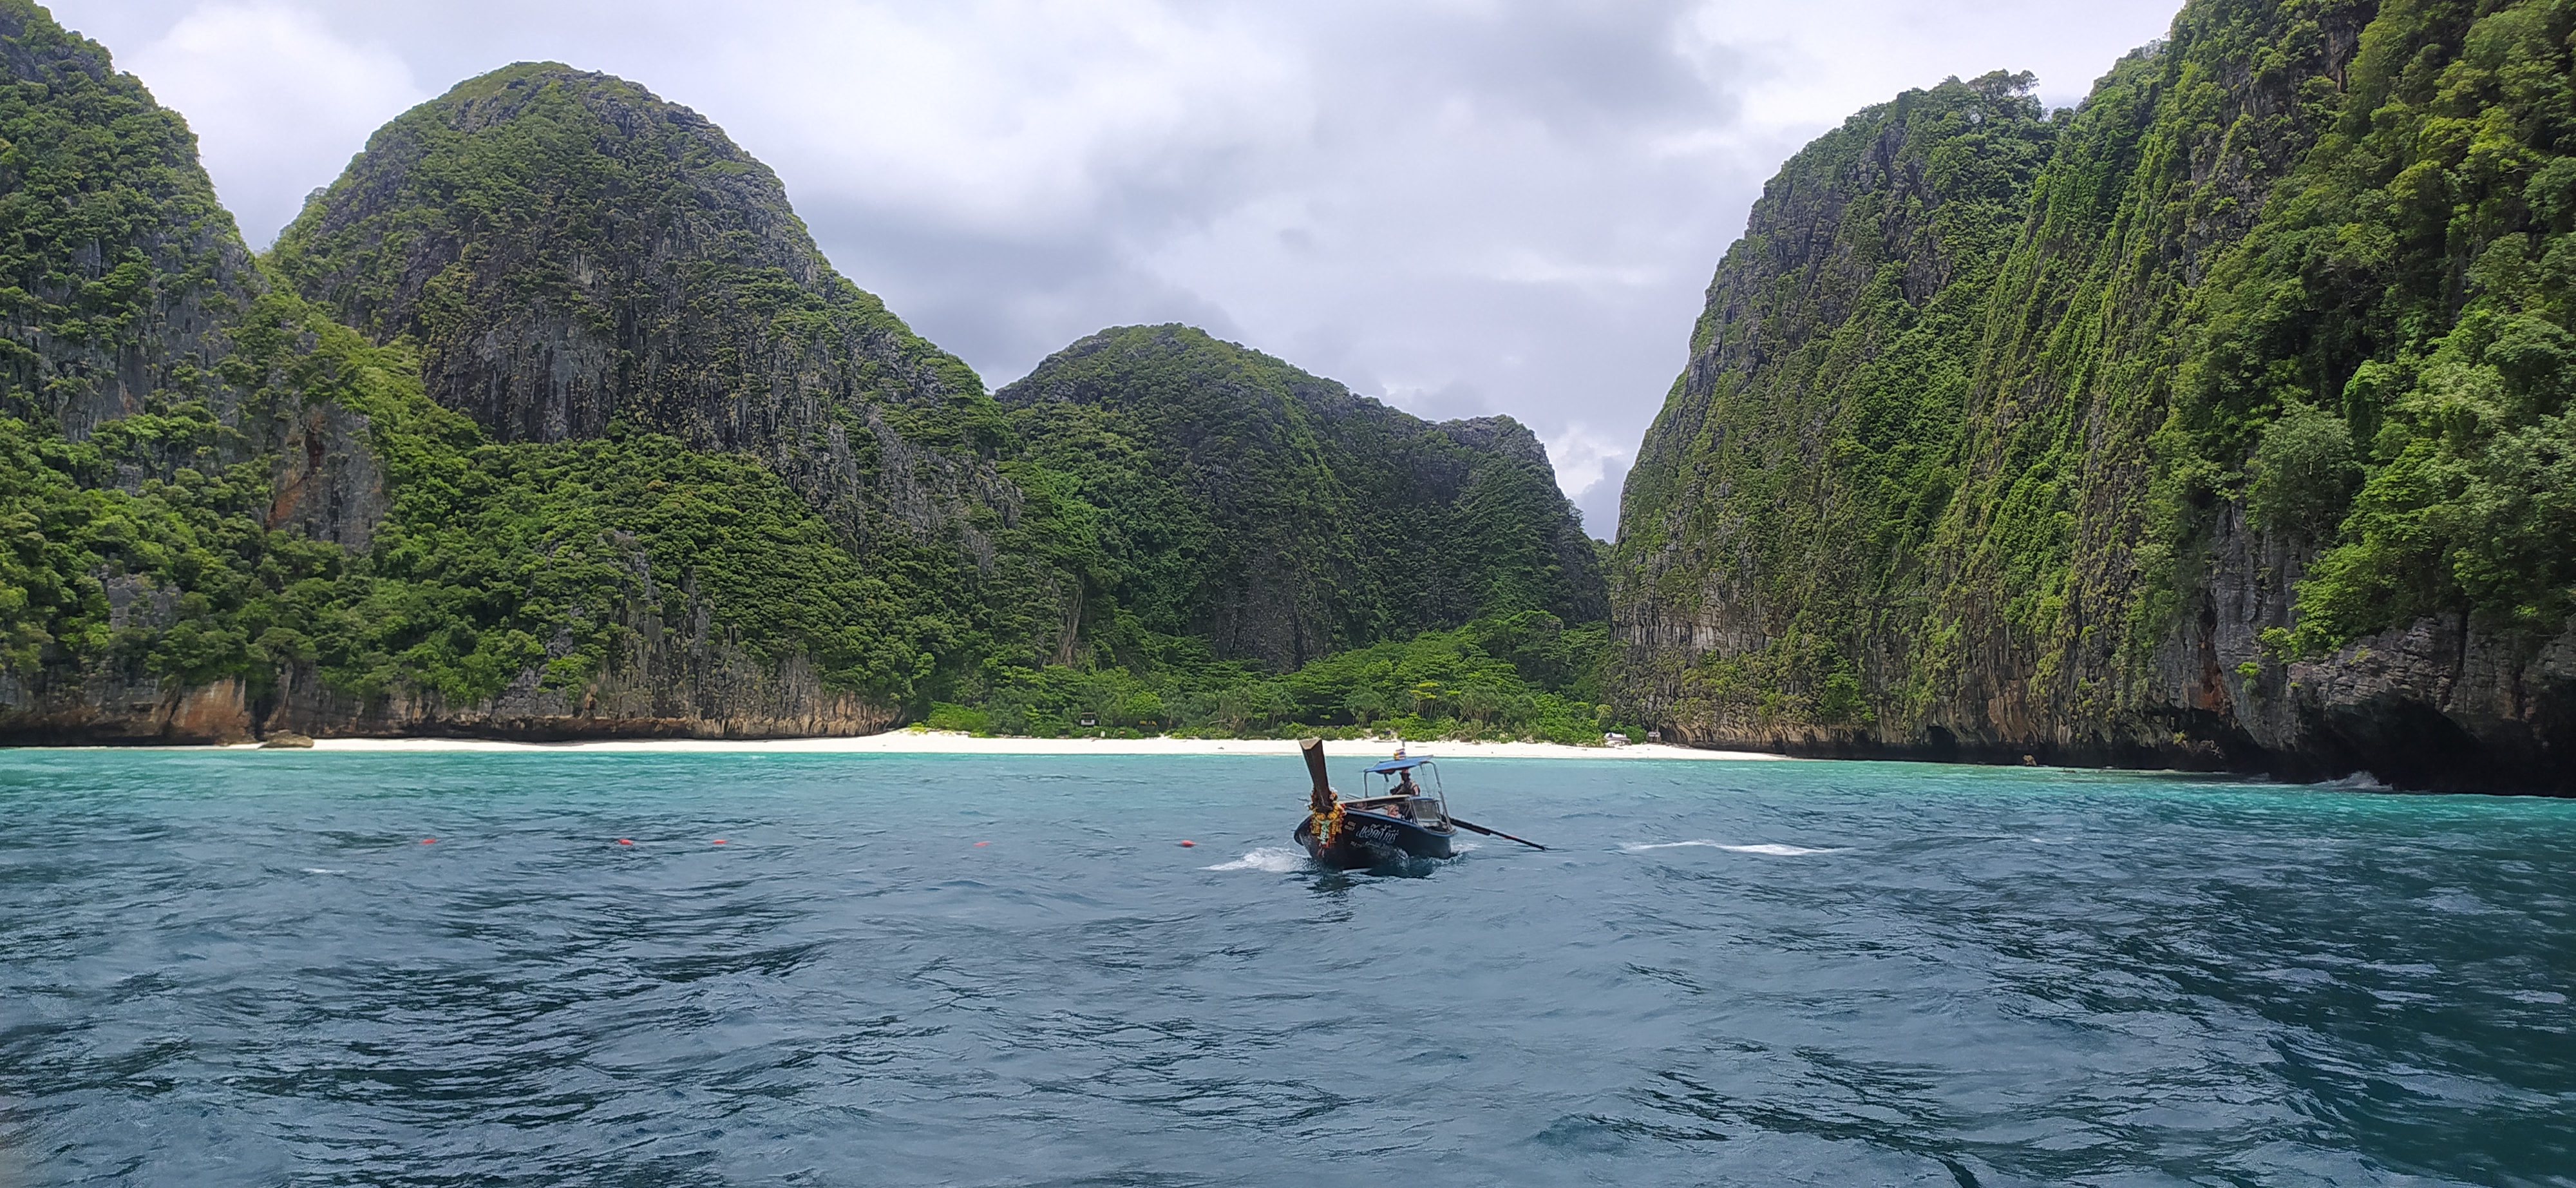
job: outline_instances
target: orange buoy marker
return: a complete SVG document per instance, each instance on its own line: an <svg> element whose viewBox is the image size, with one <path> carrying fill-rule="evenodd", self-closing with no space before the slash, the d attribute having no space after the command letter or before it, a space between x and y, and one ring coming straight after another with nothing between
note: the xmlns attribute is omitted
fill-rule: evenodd
<svg viewBox="0 0 2576 1188"><path fill-rule="evenodd" d="M1194 847L1196 843L1192 840L1183 839L1179 844L1183 847Z"/></svg>
<svg viewBox="0 0 2576 1188"><path fill-rule="evenodd" d="M982 847L991 844L987 841L980 841L973 843L975 847Z"/></svg>
<svg viewBox="0 0 2576 1188"><path fill-rule="evenodd" d="M717 845L722 845L726 844L726 839L720 838L713 839L712 844Z"/></svg>
<svg viewBox="0 0 2576 1188"><path fill-rule="evenodd" d="M420 844L425 845L433 844L437 839L433 837L426 837L421 840Z"/></svg>
<svg viewBox="0 0 2576 1188"><path fill-rule="evenodd" d="M630 839L622 838L616 839L616 844L623 846L631 846L634 844Z"/></svg>

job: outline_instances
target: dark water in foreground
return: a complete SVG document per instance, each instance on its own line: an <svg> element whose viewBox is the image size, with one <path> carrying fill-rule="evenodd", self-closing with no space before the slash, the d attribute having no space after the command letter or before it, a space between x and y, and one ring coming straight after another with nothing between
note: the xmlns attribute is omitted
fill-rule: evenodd
<svg viewBox="0 0 2576 1188"><path fill-rule="evenodd" d="M1447 767L1457 811L1564 847L1544 855L1493 842L1414 878L1320 874L1283 849L1303 793L1295 760L540 754L91 753L0 752L0 1184L1362 1184L2102 1184L2576 1184L2576 803L2253 787L2150 777L1895 765L1460 761Z"/></svg>

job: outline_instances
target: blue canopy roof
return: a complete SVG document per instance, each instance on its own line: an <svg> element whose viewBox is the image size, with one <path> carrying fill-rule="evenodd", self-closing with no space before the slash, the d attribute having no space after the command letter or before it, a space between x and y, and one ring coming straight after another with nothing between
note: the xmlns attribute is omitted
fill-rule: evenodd
<svg viewBox="0 0 2576 1188"><path fill-rule="evenodd" d="M1428 756L1417 756L1387 760L1367 768L1366 772L1374 774L1395 772L1410 769L1431 762L1432 758Z"/></svg>

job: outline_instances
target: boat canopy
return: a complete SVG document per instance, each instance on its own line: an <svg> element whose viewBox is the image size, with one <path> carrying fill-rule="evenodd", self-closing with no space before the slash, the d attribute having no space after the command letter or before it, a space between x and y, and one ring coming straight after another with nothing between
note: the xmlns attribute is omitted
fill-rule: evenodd
<svg viewBox="0 0 2576 1188"><path fill-rule="evenodd" d="M1365 769L1370 774L1389 773L1406 770L1432 762L1432 757L1426 756L1388 759Z"/></svg>

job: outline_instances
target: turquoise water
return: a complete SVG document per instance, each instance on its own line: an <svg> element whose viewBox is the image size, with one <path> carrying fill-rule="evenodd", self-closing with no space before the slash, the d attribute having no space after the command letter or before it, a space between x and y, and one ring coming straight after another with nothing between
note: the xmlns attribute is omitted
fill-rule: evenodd
<svg viewBox="0 0 2576 1188"><path fill-rule="evenodd" d="M1319 873L1285 849L1305 793L1294 759L0 751L0 1184L1305 1184L2182 1185L2576 1184L2576 803L2235 785L2168 777L1903 765L1478 761L1445 765L1455 812L1561 847L1543 854L1496 842L1405 875Z"/></svg>

